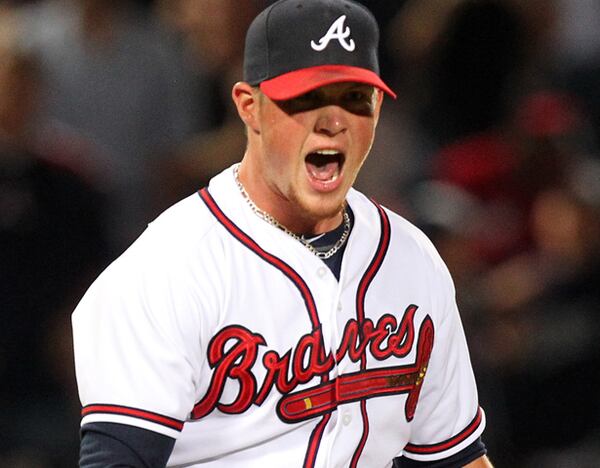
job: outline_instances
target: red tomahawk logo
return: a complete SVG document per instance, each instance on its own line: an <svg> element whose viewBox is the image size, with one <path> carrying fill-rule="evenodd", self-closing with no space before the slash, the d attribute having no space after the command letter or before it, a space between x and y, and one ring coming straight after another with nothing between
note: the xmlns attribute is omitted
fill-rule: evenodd
<svg viewBox="0 0 600 468"><path fill-rule="evenodd" d="M434 339L434 329L432 320L428 315L422 323L419 333L416 359L413 365L380 368L345 374L316 386L283 396L278 404L277 411L280 418L285 422L294 423L329 413L339 405L374 397L396 394L409 393L405 406L405 414L407 421L411 421L414 416L423 380L427 370Z"/></svg>

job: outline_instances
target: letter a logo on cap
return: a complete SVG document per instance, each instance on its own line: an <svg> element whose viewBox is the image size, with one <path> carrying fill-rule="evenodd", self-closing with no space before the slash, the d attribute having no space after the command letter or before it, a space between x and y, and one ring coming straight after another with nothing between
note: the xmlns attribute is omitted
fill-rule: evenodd
<svg viewBox="0 0 600 468"><path fill-rule="evenodd" d="M331 40L336 39L344 49L350 52L355 51L355 43L353 39L346 41L346 40L350 35L350 28L348 27L344 28L344 24L346 17L344 14L334 21L325 35L319 39L318 43L311 41L311 47L316 51L323 51L328 45Z"/></svg>

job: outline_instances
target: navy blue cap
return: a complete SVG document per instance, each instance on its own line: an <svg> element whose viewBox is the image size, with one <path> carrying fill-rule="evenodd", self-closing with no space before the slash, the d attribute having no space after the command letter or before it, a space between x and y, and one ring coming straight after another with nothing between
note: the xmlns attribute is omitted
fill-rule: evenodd
<svg viewBox="0 0 600 468"><path fill-rule="evenodd" d="M254 86L259 86L264 94L275 100L291 99L321 86L333 83L350 81L370 84L381 89L393 97L397 97L380 78L378 56L379 31L377 23L371 12L364 6L352 0L279 0L260 13L251 24L246 36L244 63L244 81Z"/></svg>

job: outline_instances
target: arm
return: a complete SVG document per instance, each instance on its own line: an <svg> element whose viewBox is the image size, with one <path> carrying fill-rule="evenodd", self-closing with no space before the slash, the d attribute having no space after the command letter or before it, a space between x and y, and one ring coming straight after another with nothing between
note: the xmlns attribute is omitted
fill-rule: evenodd
<svg viewBox="0 0 600 468"><path fill-rule="evenodd" d="M467 343L456 303L454 286L449 273L443 262L432 248L432 258L435 262L432 276L440 281L436 287L431 289L432 306L431 315L434 325L434 344L421 391L416 413L412 425L411 437L403 452L403 457L426 464L425 466L451 468L465 467L474 468L490 468L485 463L485 446L481 441L481 435L485 427L485 414L479 406L476 383L470 361ZM459 447L464 448L456 453Z"/></svg>
<svg viewBox="0 0 600 468"><path fill-rule="evenodd" d="M88 424L82 428L82 434L80 454L80 468L108 468L112 467L143 468L160 468L165 466L174 446L175 440L169 437L136 427L114 423L100 422Z"/></svg>
<svg viewBox="0 0 600 468"><path fill-rule="evenodd" d="M196 310L179 278L180 274L173 266L169 266L162 256L153 256L149 250L171 253L168 248L156 248L155 242L149 242L146 233L126 252L102 273L83 297L72 316L75 361L78 385L82 406L82 428L81 465L87 467L112 466L105 457L117 454L124 466L163 466L183 428L184 422L194 403L196 370L194 363L201 362L202 358L194 347L199 341L195 319ZM136 446L137 441L152 440L147 444L156 450L161 445L168 447L155 456L142 446ZM140 459L157 459L159 464L143 463ZM132 452L139 465L129 462Z"/></svg>
<svg viewBox="0 0 600 468"><path fill-rule="evenodd" d="M418 461L403 457L394 458L393 465L394 468L461 468L465 467L472 468L492 468L491 465L480 465L480 460L485 459L486 449L480 437L476 441L457 453L449 457L433 461Z"/></svg>

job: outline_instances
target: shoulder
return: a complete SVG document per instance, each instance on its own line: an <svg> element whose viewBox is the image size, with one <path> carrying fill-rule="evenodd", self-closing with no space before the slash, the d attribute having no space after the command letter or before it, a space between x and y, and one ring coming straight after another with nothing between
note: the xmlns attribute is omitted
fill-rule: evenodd
<svg viewBox="0 0 600 468"><path fill-rule="evenodd" d="M166 210L150 223L138 241L151 244L163 243L172 248L186 249L201 246L203 241L209 235L216 225L214 216L210 214L198 193L194 193L173 205Z"/></svg>
<svg viewBox="0 0 600 468"><path fill-rule="evenodd" d="M405 218L361 193L352 189L348 198L352 208L360 221L373 225L373 229L382 230L382 223L388 223L390 234L390 254L396 253L403 256L405 260L424 262L430 267L436 270L440 270L443 274L447 274L447 269L437 250L434 245L424 232Z"/></svg>
<svg viewBox="0 0 600 468"><path fill-rule="evenodd" d="M129 250L134 251L141 250L145 255L165 257L165 261L187 262L196 259L194 255L201 255L203 264L213 254L220 250L217 244L222 244L227 237L223 235L223 230L219 228L220 224L214 212L209 207L208 199L218 198L221 205L234 204L236 191L232 189L232 168L228 168L211 179L207 188L190 195L172 206L166 210L150 223L145 231ZM157 252L156 247L161 247Z"/></svg>
<svg viewBox="0 0 600 468"><path fill-rule="evenodd" d="M369 267L377 264L376 279L370 288L379 288L381 294L393 295L399 302L418 304L425 310L429 310L433 317L442 318L454 308L455 289L451 276L444 262L430 239L417 227L403 217L359 193L354 191L348 200L355 214L357 232L362 236L357 244L358 254L367 247Z"/></svg>
<svg viewBox="0 0 600 468"><path fill-rule="evenodd" d="M110 337L111 342L118 339L146 336L160 342L159 336L178 347L185 347L187 343L198 342L200 330L212 328L220 309L226 276L219 268L223 252L216 244L219 240L213 235L217 232L198 195L194 194L178 203L160 215L124 253L110 264L91 285L81 299L72 316L73 327L79 349L88 346L81 343L94 339L94 343L100 343L100 337Z"/></svg>
<svg viewBox="0 0 600 468"><path fill-rule="evenodd" d="M446 265L432 242L422 230L403 217L395 213L384 208L390 217L390 223L392 227L393 236L395 237L396 243L404 255L410 253L412 256L420 259L433 269L444 275L449 275Z"/></svg>
<svg viewBox="0 0 600 468"><path fill-rule="evenodd" d="M87 296L99 297L110 290L112 296L126 296L131 298L137 295L147 298L144 302L161 303L157 296L167 298L175 294L182 296L190 294L208 296L210 292L217 289L217 282L224 280L223 266L229 239L223 232L218 222L198 193L194 193L173 205L158 216L133 243L130 247L108 266L90 287Z"/></svg>
<svg viewBox="0 0 600 468"><path fill-rule="evenodd" d="M115 262L117 267L133 268L137 267L149 271L157 270L167 272L174 268L178 268L197 255L203 255L204 250L210 251L209 242L215 226L214 218L210 216L200 197L195 193L182 200L169 208L151 222L140 236Z"/></svg>

